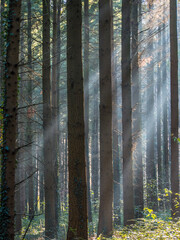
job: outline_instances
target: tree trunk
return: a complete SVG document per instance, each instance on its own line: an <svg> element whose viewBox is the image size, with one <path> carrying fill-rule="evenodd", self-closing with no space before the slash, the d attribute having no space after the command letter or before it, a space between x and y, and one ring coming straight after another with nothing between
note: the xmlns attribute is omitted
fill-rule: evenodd
<svg viewBox="0 0 180 240"><path fill-rule="evenodd" d="M23 215L22 214L25 214L25 183L22 183L19 187L18 185L16 191L15 208L16 212L15 225L15 231L18 233L16 234L21 234L22 224L22 219ZM25 171L23 161L22 162L23 156L23 148L20 153L18 155L18 164L16 170L16 183L22 181L20 180L25 179ZM22 65L20 68L21 75L20 73L20 75L21 83L20 81L19 92L18 106L19 108L23 106L23 82L24 78L23 69L24 69ZM19 125L18 128L18 137L19 141L18 142L19 146L23 145L24 133L24 124L21 123L20 127ZM23 58L24 60L24 53L22 50L24 47L24 37L23 30L20 35L20 62ZM19 111L18 118L18 124L20 120L21 122L22 116ZM22 20L20 26L22 30L24 23ZM21 17L23 20L23 16L24 16L22 13ZM21 214L17 214L17 213L21 213Z"/></svg>
<svg viewBox="0 0 180 240"><path fill-rule="evenodd" d="M122 0L122 58L122 127L123 137L122 135L123 141L123 191L124 213L124 225L128 225L132 222L130 220L134 218L134 213L133 190L133 179L132 146L132 121L131 98L131 72L130 49L130 18L131 0Z"/></svg>
<svg viewBox="0 0 180 240"><path fill-rule="evenodd" d="M53 165L54 161L52 158L52 148L53 148L51 139L52 129L52 115L51 111L50 92L50 35L50 0L43 0L43 67L42 71L43 81L43 135L44 145L43 149L44 159L44 181L45 203L45 234L47 238L55 238L56 227L55 212L55 188L54 173L54 169Z"/></svg>
<svg viewBox="0 0 180 240"><path fill-rule="evenodd" d="M60 21L61 15L61 0L58 0L57 13L57 50L57 73L56 71L57 77L56 76L57 80L57 122L60 123L60 118L59 101L59 93L60 75L60 63L61 57L60 59L61 51L61 30L60 26L61 20ZM60 131L60 127L58 123L58 127L57 144L57 154L59 159L59 163L58 170L60 173L61 155L61 149L59 145L60 145L60 135L61 137ZM58 195L58 203L55 204L58 204L57 209L58 207L59 216L56 214L56 218L58 217L61 215L61 205L60 192ZM61 178L58 178L57 181L57 188L60 189L60 184L61 186L60 179Z"/></svg>
<svg viewBox="0 0 180 240"><path fill-rule="evenodd" d="M176 0L170 0L170 46L171 74L171 189L172 193L171 200L171 212L172 218L180 217L180 203L179 198L180 197L175 194L178 193L179 195L179 163L178 142L173 139L177 137L178 137L178 125L179 119L178 98L178 54L177 33L177 4Z"/></svg>
<svg viewBox="0 0 180 240"><path fill-rule="evenodd" d="M112 34L112 19L111 0L99 0L99 44L100 78L100 199L99 216L98 231L98 235L102 234L102 235L107 237L112 235L112 219L113 189L113 172L112 149L112 70L111 66Z"/></svg>
<svg viewBox="0 0 180 240"><path fill-rule="evenodd" d="M58 93L59 89L58 84L59 84L57 70L58 70L57 59L57 55L59 54L58 49L61 46L57 46L57 36L58 32L57 23L57 1L53 0L53 29L52 50L52 122L53 134L51 135L52 139L52 147L53 145L52 152L53 161L54 173L54 177L55 205L56 224L55 229L56 227L56 233L55 233L57 236L58 218L58 194L57 189L58 185L58 174L57 174L59 166L58 158L59 138L58 113L59 115L58 106Z"/></svg>
<svg viewBox="0 0 180 240"><path fill-rule="evenodd" d="M114 196L113 194L114 200L113 210L114 212L114 226L120 225L121 224L120 211L120 163L119 159L120 157L119 152L119 148L118 143L119 145L118 134L118 111L117 94L118 89L116 67L117 63L116 62L116 48L114 38L114 30L113 17L112 19L112 119L113 133L112 131L113 137L113 186L113 190ZM112 8L111 6L112 13L112 17L113 15L113 1L111 0Z"/></svg>
<svg viewBox="0 0 180 240"><path fill-rule="evenodd" d="M99 111L98 106L98 84L96 80L93 85L93 113L92 126L92 130L91 149L91 161L92 167L91 165L92 183L92 190L94 194L93 193L93 198L94 210L97 210L96 205L98 198L99 178L98 176L99 168L98 145L98 115Z"/></svg>
<svg viewBox="0 0 180 240"><path fill-rule="evenodd" d="M64 176L65 174L64 179L64 205L66 209L68 205L68 200L67 202L68 196L68 151L67 146L68 148L68 144L67 133L65 136L64 152Z"/></svg>
<svg viewBox="0 0 180 240"><path fill-rule="evenodd" d="M138 4L136 0L132 0L132 18L131 22L132 34L132 86L133 90L132 95L133 108L132 106L133 112L133 138L134 136L133 143L134 147L133 145L134 177L134 203L136 208L135 217L137 218L141 218L143 213L144 206L143 193L143 174L142 151L142 139L141 126L142 128L141 119L141 104L140 85L141 83L139 77L138 48L139 37L138 34L138 8L140 3L139 2Z"/></svg>
<svg viewBox="0 0 180 240"><path fill-rule="evenodd" d="M85 0L84 3L84 22L85 26L84 31L85 31L84 40L84 83L85 109L85 144L86 158L87 164L86 162L87 168L87 189L88 209L88 221L91 222L92 222L91 200L90 185L90 168L89 149L89 0Z"/></svg>
<svg viewBox="0 0 180 240"><path fill-rule="evenodd" d="M20 192L21 196L21 213L25 214L26 210L26 195L25 197L26 191L26 184L25 182L21 184ZM23 79L24 81L24 66L21 66L20 68L21 76L20 74L21 79L21 83L20 94L19 105L18 105L20 108L23 103L23 90L25 85ZM23 51L25 42L23 30L21 34L20 45L20 53L21 59L19 60L23 60L24 58L24 53ZM26 171L26 164L21 162L21 168L20 177L21 179L25 179ZM24 132L25 127L25 123L23 124L21 124L22 134L22 139L25 140L25 130ZM24 159L24 148L21 152L21 158ZM22 20L21 24L21 28L22 30L24 26L24 22ZM22 116L19 111L19 120ZM23 20L24 15L22 15L21 17Z"/></svg>
<svg viewBox="0 0 180 240"><path fill-rule="evenodd" d="M163 192L163 170L162 153L161 149L162 143L161 133L162 133L161 123L163 107L164 107L162 99L162 93L164 90L164 86L162 81L161 64L161 58L162 60L161 53L161 30L162 32L161 26L159 26L158 31L157 54L157 60L158 64L157 68L157 81L156 98L157 116L157 133L156 131L157 137L157 154L158 172L158 193L161 199L161 196ZM159 201L159 210L162 210L163 208L163 202L161 201Z"/></svg>
<svg viewBox="0 0 180 240"><path fill-rule="evenodd" d="M154 153L155 148L154 144L155 140L155 110L154 83L154 69L153 42L154 40L152 34L153 36L152 30L149 30L149 40L147 50L147 54L150 59L150 61L148 65L147 66L147 88L146 93L147 91L146 112L146 165L147 187L147 206L153 210L157 210L157 183L156 170L155 151ZM152 0L149 4L148 2L148 6L150 13L153 7L153 2ZM151 14L149 14L149 23L151 26L152 22L152 18Z"/></svg>
<svg viewBox="0 0 180 240"><path fill-rule="evenodd" d="M31 26L31 0L29 0L27 1L28 13L28 68L29 68L27 92L28 96L27 97L27 102L30 107L28 107L27 112L27 127L26 131L27 135L27 143L31 145L28 148L28 154L29 158L28 165L28 175L30 176L34 170L33 167L33 163L32 144L33 137L32 134L32 117L33 107L31 107L32 103L32 62L32 51L31 49L32 45ZM34 216L34 189L33 176L29 179L28 184L28 188L29 208L29 219L33 218Z"/></svg>
<svg viewBox="0 0 180 240"><path fill-rule="evenodd" d="M68 152L69 186L69 221L67 237L68 240L75 239L88 239L87 224L87 188L86 169L85 146L85 136L84 113L84 92L83 85L82 62L82 4L80 0L73 0L75 1L68 0L67 3L67 77L68 99Z"/></svg>
<svg viewBox="0 0 180 240"><path fill-rule="evenodd" d="M18 82L18 74L19 52L20 28L21 6L21 0L14 1L10 0L9 3L8 28L8 32L7 41L8 43L6 55L5 76L4 75L5 83L4 95L3 118L4 122L3 129L3 136L2 159L2 173L1 182L2 186L1 191L1 204L0 227L0 234L2 239L10 240L14 240L14 219L15 215L14 211L15 207L14 201L15 193L15 179L16 157L16 147L17 125L17 104Z"/></svg>
<svg viewBox="0 0 180 240"><path fill-rule="evenodd" d="M4 21L5 21L4 17L2 13L4 12L4 6L5 2L4 1L6 0L1 0L0 11L1 15L0 30L1 35L0 38L0 96L2 92L2 89L3 78L4 70L4 59L3 55L4 49L3 50L4 46L4 43L5 41L3 32L4 33L5 33L4 28ZM1 124L1 120L0 122Z"/></svg>
<svg viewBox="0 0 180 240"><path fill-rule="evenodd" d="M164 185L165 188L170 189L170 180L169 161L169 145L168 126L168 106L167 102L169 102L167 86L167 65L166 61L167 55L167 37L166 30L165 17L163 17L163 25L162 44L163 44L162 51L162 80L163 86L162 99L164 100L163 117L163 167L164 169L163 173ZM167 200L165 200L165 204L167 211L169 208L169 199ZM164 1L164 16L166 12L166 9L165 0Z"/></svg>

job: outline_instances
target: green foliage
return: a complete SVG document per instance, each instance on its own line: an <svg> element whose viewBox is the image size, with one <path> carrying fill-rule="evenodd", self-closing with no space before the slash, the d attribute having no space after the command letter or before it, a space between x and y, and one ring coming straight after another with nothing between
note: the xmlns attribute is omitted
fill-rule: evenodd
<svg viewBox="0 0 180 240"><path fill-rule="evenodd" d="M161 219L156 218L154 219L148 219L144 218L136 222L136 224L126 227L125 227L120 231L115 233L115 234L112 239L132 239L130 240L137 239L143 239L141 240L150 239L180 239L180 220L176 222L170 221L165 221Z"/></svg>
<svg viewBox="0 0 180 240"><path fill-rule="evenodd" d="M30 226L26 234L25 240L26 239L34 239L44 239L45 231L45 218L44 214L40 214L40 215L34 217L33 221L32 221ZM66 239L66 235L68 227L68 208L63 208L62 206L62 210L59 222L58 237L58 239ZM22 219L22 228L21 235L16 235L16 240L22 239L28 227L30 221L28 217L29 216L27 216ZM44 203L43 204L44 206Z"/></svg>
<svg viewBox="0 0 180 240"><path fill-rule="evenodd" d="M60 218L59 225L58 233L59 239L66 239L67 230L68 228L68 207L64 207L62 206L61 210L61 214Z"/></svg>
<svg viewBox="0 0 180 240"><path fill-rule="evenodd" d="M180 142L180 138L175 136L173 135L175 134L171 134L172 137L174 141L178 142L179 144Z"/></svg>
<svg viewBox="0 0 180 240"><path fill-rule="evenodd" d="M36 237L40 236L44 233L45 227L44 229L45 221L44 215L38 215L40 216L36 216L32 222L29 228L26 239L32 239ZM30 219L29 221L28 217L25 217L23 220L22 234L23 236L28 226Z"/></svg>
<svg viewBox="0 0 180 240"><path fill-rule="evenodd" d="M95 192L91 191L91 199L93 199L92 208L92 222L90 223L88 223L88 227L89 233L88 231L89 236L96 236L98 224L99 211L98 213L99 205L99 201L98 199L94 199L94 193Z"/></svg>
<svg viewBox="0 0 180 240"><path fill-rule="evenodd" d="M97 239L97 240L101 240L106 239L106 238L102 236L102 233Z"/></svg>
<svg viewBox="0 0 180 240"><path fill-rule="evenodd" d="M154 213L152 209L146 208L144 208L144 214L146 219L153 219L153 220L157 218L156 214Z"/></svg>
<svg viewBox="0 0 180 240"><path fill-rule="evenodd" d="M137 219L135 223L129 226L122 227L118 230L114 232L114 234L111 239L118 239L116 240L125 239L133 240L160 239L180 239L180 219L177 219L177 221L172 221L172 218L167 213L165 214L155 214L153 210L148 208L144 208L144 218ZM171 190L165 189L165 194L171 194ZM97 239L99 240L104 239L108 239L100 235Z"/></svg>

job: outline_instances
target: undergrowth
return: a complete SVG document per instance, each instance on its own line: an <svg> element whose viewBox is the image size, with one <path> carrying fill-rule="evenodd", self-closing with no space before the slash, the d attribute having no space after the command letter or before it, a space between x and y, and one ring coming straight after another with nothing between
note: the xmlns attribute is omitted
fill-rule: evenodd
<svg viewBox="0 0 180 240"><path fill-rule="evenodd" d="M144 210L144 218L138 219L135 222L135 223L128 226L123 227L118 230L114 232L112 238L105 238L101 236L98 237L97 240L107 239L118 240L122 239L137 240L151 240L149 239L156 240L179 240L180 238L180 219L176 219L176 221L172 220L172 218L168 216L168 212L167 214L158 213L158 216L154 213L152 209L146 208Z"/></svg>
<svg viewBox="0 0 180 240"><path fill-rule="evenodd" d="M135 222L135 223L129 226L116 228L114 231L112 238L106 238L102 236L96 237L95 233L97 230L97 224L98 214L93 214L93 221L89 227L89 235L91 235L90 239L96 240L109 239L113 240L117 239L118 240L122 239L137 240L162 240L160 239L169 240L180 240L180 218L174 221L169 217L169 213L163 214L159 212L157 216L151 209L145 208L144 211L144 218L138 219ZM40 215L42 216L35 217L31 224L27 233L25 239L33 239L44 240L44 215ZM66 235L68 220L68 213L67 208L61 216L58 238L57 240L62 240L66 239ZM23 225L22 232L21 236L15 238L21 240L23 235L26 230L29 223L29 219L27 217L23 219Z"/></svg>
<svg viewBox="0 0 180 240"><path fill-rule="evenodd" d="M140 219L134 224L130 226L126 227L125 226L122 230L115 232L115 233L112 238L113 239L120 239L141 240L150 240L148 239L158 240L162 239L167 240L173 239L173 240L177 239L178 240L180 239L180 220L176 222L169 220L169 221L156 218L154 219L147 219L143 218L145 219Z"/></svg>

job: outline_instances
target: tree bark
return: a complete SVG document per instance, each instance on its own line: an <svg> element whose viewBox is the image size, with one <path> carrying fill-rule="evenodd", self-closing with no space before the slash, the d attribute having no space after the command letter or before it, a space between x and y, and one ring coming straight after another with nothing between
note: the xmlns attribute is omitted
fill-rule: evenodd
<svg viewBox="0 0 180 240"><path fill-rule="evenodd" d="M131 21L132 35L132 98L133 108L132 106L133 112L133 144L134 178L134 200L135 208L137 209L135 213L135 217L139 218L143 217L144 202L143 197L143 174L142 151L142 139L141 126L142 128L141 119L141 100L140 89L141 85L139 72L138 51L138 44L139 40L138 31L138 14L139 4L141 4L136 1L138 0L133 0L132 3L132 17Z"/></svg>
<svg viewBox="0 0 180 240"><path fill-rule="evenodd" d="M29 106L33 105L32 104L32 71L31 73L32 67L32 46L31 23L31 0L29 0L27 1L28 13L28 67L29 69L27 91L28 96L27 97L27 102ZM27 137L27 143L31 145L28 148L29 161L28 164L28 175L31 175L33 171L33 164L32 143L33 138L32 133L32 111L33 111L32 107L29 107L28 106L27 113L27 125L26 129ZM29 219L33 218L34 216L34 189L33 176L29 179L28 184L28 190L29 210Z"/></svg>
<svg viewBox="0 0 180 240"><path fill-rule="evenodd" d="M44 144L43 148L44 162L44 181L45 203L45 236L51 239L55 238L55 234L56 230L55 228L56 224L55 215L55 192L54 167L53 165L54 161L52 158L52 136L51 138L52 130L52 116L50 94L51 89L50 84L50 0L43 0L43 67L42 71L43 81L43 138Z"/></svg>
<svg viewBox="0 0 180 240"><path fill-rule="evenodd" d="M155 149L155 144L154 146L155 138L155 105L154 84L154 69L153 42L154 40L152 34L152 30L149 30L149 40L147 50L147 55L150 59L150 61L148 65L147 66L147 88L146 93L147 91L146 112L146 165L147 187L147 206L153 210L157 210L157 179L156 172ZM148 7L149 11L153 10L153 1L152 1L148 3ZM152 17L150 13L149 14L149 25L153 24L152 23Z"/></svg>
<svg viewBox="0 0 180 240"><path fill-rule="evenodd" d="M172 193L171 200L171 214L173 219L177 217L180 217L180 205L179 196L175 196L177 192L179 195L179 156L178 145L177 141L174 140L178 135L179 110L178 105L178 54L177 33L177 4L176 0L170 0L170 59L171 63L170 67L171 84L171 189ZM176 206L177 202L179 204Z"/></svg>
<svg viewBox="0 0 180 240"><path fill-rule="evenodd" d="M162 42L163 46L162 53L162 80L163 86L162 99L164 100L163 117L163 164L164 172L163 170L164 187L168 189L170 189L170 172L169 165L170 167L169 161L170 161L169 156L170 148L169 150L169 145L168 126L168 121L169 123L168 116L168 107L169 107L167 102L169 102L168 94L167 79L167 64L166 60L167 56L167 37L166 30L165 25L166 27L165 21L165 17L163 17L163 27ZM169 199L164 201L166 202L165 203L166 209L169 209ZM166 11L166 5L165 0L164 1L164 14L162 15L165 15Z"/></svg>
<svg viewBox="0 0 180 240"><path fill-rule="evenodd" d="M157 133L156 131L157 137L157 154L158 172L158 193L161 199L161 196L163 192L163 170L162 153L161 148L162 144L162 140L161 136L162 131L161 122L163 109L164 105L163 104L162 93L164 90L164 86L162 81L161 64L162 57L161 52L161 36L162 32L161 26L159 26L158 31L157 54L158 69L157 70L157 81L156 98L157 116ZM159 209L162 210L163 208L163 202L161 201L159 201Z"/></svg>
<svg viewBox="0 0 180 240"><path fill-rule="evenodd" d="M59 157L58 159L59 138L58 113L59 115L58 106L58 94L59 88L58 83L59 85L57 70L58 70L57 59L59 53L58 48L61 47L57 45L57 40L58 42L57 36L58 32L57 23L60 24L60 19L58 23L57 14L57 1L53 0L53 29L52 50L52 123L53 133L51 137L52 137L52 147L53 145L52 152L54 172L54 177L55 205L56 226L55 227L56 231L56 235L57 237L58 217L58 201L59 203L58 196L57 188L58 186L58 179Z"/></svg>
<svg viewBox="0 0 180 240"><path fill-rule="evenodd" d="M88 239L87 224L87 188L86 169L85 146L85 136L84 113L84 92L83 85L82 62L82 4L80 0L73 0L75 1L68 0L67 3L67 77L68 99L68 153L69 185L69 220L67 238L68 240L77 239Z"/></svg>
<svg viewBox="0 0 180 240"><path fill-rule="evenodd" d="M113 133L112 131L113 137L113 187L113 197L114 205L113 203L114 219L114 226L120 225L121 223L120 210L120 159L119 161L120 156L119 152L119 148L118 143L119 145L118 132L118 105L117 100L118 102L117 94L118 88L116 67L117 63L116 58L117 60L116 52L116 48L114 39L114 35L113 12L113 1L111 0L111 4L112 4L111 8L112 12L112 119Z"/></svg>
<svg viewBox="0 0 180 240"><path fill-rule="evenodd" d="M132 151L132 120L131 97L132 99L131 92L131 72L130 49L130 18L131 0L123 0L122 3L122 61L122 131L123 137L122 135L123 141L123 191L124 213L124 225L128 225L132 222L130 220L134 218L133 185L133 174Z"/></svg>
<svg viewBox="0 0 180 240"><path fill-rule="evenodd" d="M3 129L3 136L2 159L2 171L1 182L2 186L1 191L1 204L0 227L0 234L2 239L10 240L14 240L14 223L15 211L14 213L15 206L14 202L15 192L15 179L16 157L16 147L17 125L17 105L18 83L18 74L19 52L20 30L21 4L21 0L14 1L10 0L9 3L8 28L7 45L5 72L5 77L4 75L5 83L4 95L3 118L4 122Z"/></svg>
<svg viewBox="0 0 180 240"><path fill-rule="evenodd" d="M96 210L96 204L98 199L98 195L99 191L98 192L99 186L99 178L98 176L99 168L98 145L98 115L99 111L98 106L98 83L95 81L93 85L93 95L94 99L93 100L93 115L92 124L92 128L91 153L91 162L92 166L91 170L92 174L92 190L94 194L93 197L94 210Z"/></svg>
<svg viewBox="0 0 180 240"><path fill-rule="evenodd" d="M57 77L57 107L57 122L60 123L60 117L59 100L60 96L59 95L60 87L59 89L60 81L60 74L61 76L60 68L60 64L61 56L60 58L61 52L61 30L60 26L61 20L61 0L58 0L57 11L57 73L56 71ZM60 138L61 134L60 131L60 127L58 123L58 128L57 145L57 152L59 160L58 172L59 171L60 173L61 155L61 149L59 145L60 145ZM55 204L58 204L58 208L59 216L56 215L56 218L60 216L61 214L61 203L60 192L58 195L58 203ZM57 186L59 190L61 187L60 178L58 178L57 182Z"/></svg>
<svg viewBox="0 0 180 240"><path fill-rule="evenodd" d="M0 95L2 92L3 77L4 71L4 59L3 55L4 49L3 50L5 41L4 37L5 31L4 26L4 22L5 20L3 15L4 9L5 0L1 0L0 11L1 15L0 30L1 34L0 41L0 71L1 69L0 74Z"/></svg>
<svg viewBox="0 0 180 240"><path fill-rule="evenodd" d="M87 189L88 209L88 221L91 222L92 222L91 200L90 183L90 168L89 149L89 0L85 0L84 3L84 22L85 26L84 31L85 31L84 42L84 83L85 109L85 144L86 158L87 164L86 162L87 168Z"/></svg>
<svg viewBox="0 0 180 240"><path fill-rule="evenodd" d="M112 19L111 0L99 0L99 46L100 82L100 199L99 216L98 231L98 235L102 234L104 236L108 237L112 235L112 215L113 193L113 172L112 149L112 68L111 64L112 36Z"/></svg>

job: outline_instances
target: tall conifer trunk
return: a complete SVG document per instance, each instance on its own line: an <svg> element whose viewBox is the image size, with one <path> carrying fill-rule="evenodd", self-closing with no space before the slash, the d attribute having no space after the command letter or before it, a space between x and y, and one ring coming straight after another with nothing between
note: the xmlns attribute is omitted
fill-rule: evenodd
<svg viewBox="0 0 180 240"><path fill-rule="evenodd" d="M82 4L81 0L68 0L67 3L67 78L68 100L68 159L69 181L69 221L67 237L68 240L77 239L88 239L87 222L87 188L86 169L85 146L85 135L84 112L84 92L83 85L82 62Z"/></svg>
<svg viewBox="0 0 180 240"><path fill-rule="evenodd" d="M162 130L161 126L161 122L163 109L162 93L164 90L165 86L163 85L161 69L161 61L162 57L161 50L161 37L162 33L161 24L158 28L158 35L157 50L158 48L157 55L158 66L157 73L157 84L156 97L157 117L157 133L156 131L157 137L157 154L158 172L158 194L162 195L163 185L163 168L162 155L161 148L162 142L161 135ZM162 210L163 205L162 207L163 202L161 201L160 200L159 205L160 210ZM163 90L160 89L162 88Z"/></svg>
<svg viewBox="0 0 180 240"><path fill-rule="evenodd" d="M113 192L113 172L112 149L112 68L111 64L112 36L112 19L111 0L100 0L99 3L99 51L100 73L100 201L99 216L98 231L98 235L111 236L112 232L112 214Z"/></svg>
<svg viewBox="0 0 180 240"><path fill-rule="evenodd" d="M178 98L178 53L177 32L177 4L176 0L170 0L170 49L171 71L171 189L172 193L171 200L171 213L173 218L180 217L180 205L179 196L174 195L179 192L179 156L178 145L177 141L174 140L174 138L178 137L178 125L179 119Z"/></svg>
<svg viewBox="0 0 180 240"><path fill-rule="evenodd" d="M27 112L27 125L26 129L27 139L27 143L31 145L29 146L28 147L28 153L29 157L28 166L28 175L30 176L32 173L34 169L33 168L33 163L32 144L32 138L33 140L32 131L32 112L33 110L31 104L32 106L32 48L31 50L32 46L31 25L31 0L29 0L27 1L28 13L28 66L29 70L27 88L27 94L28 94L27 98L27 102L29 106ZM34 191L33 176L29 179L28 184L28 191L29 211L29 217L30 219L34 217Z"/></svg>
<svg viewBox="0 0 180 240"><path fill-rule="evenodd" d="M60 82L60 78L61 74L60 69L60 64L61 56L60 58L61 52L61 14L61 0L58 0L57 5L57 50L56 48L57 54L57 72L56 70L57 77L56 75L57 81L57 110L56 108L57 114L57 123L58 121L57 129L58 133L57 134L57 156L59 160L59 167L58 165L59 172L61 175L60 171L61 161L61 156L60 137L61 136L60 129L60 124L59 126L60 120L60 112L59 101L60 95L59 97L60 86L59 88ZM61 202L60 193L56 195L58 202L56 203L59 215L57 213L56 216L56 220L58 220L60 215L61 215L61 210L60 205L61 207ZM61 187L60 176L57 180L57 187L56 194L58 190L61 191Z"/></svg>
<svg viewBox="0 0 180 240"><path fill-rule="evenodd" d="M166 31L165 17L163 17L163 25L162 42L162 82L163 86L162 99L164 100L163 117L163 163L163 177L164 187L168 189L170 188L170 178L169 159L169 151L170 153L169 146L168 125L169 120L168 119L168 103L167 103L169 99L168 96L167 77L167 38L166 34L167 30ZM164 3L163 12L163 16L166 14L166 0L164 0L163 3ZM166 210L167 209L169 209L169 200L167 201L165 201Z"/></svg>
<svg viewBox="0 0 180 240"><path fill-rule="evenodd" d="M4 59L3 54L4 48L3 50L4 44L4 40L6 39L3 39L3 36L5 35L1 34L0 41L0 95L2 92L3 77L4 69ZM4 20L5 20L3 16L5 0L1 0L0 11L0 33L4 33Z"/></svg>
<svg viewBox="0 0 180 240"><path fill-rule="evenodd" d="M57 46L57 36L58 32L57 23L57 0L53 0L53 29L52 50L52 123L53 133L51 137L52 137L52 149L54 173L54 177L55 205L56 226L55 227L57 233L58 221L58 191L57 193L58 189L57 190L58 184L58 179L59 159L58 149L59 147L59 128L58 123L59 125L58 118L58 113L59 115L58 106L58 90L59 92L58 83L59 83L58 78L57 70L58 70L57 58L59 53L58 49L61 46Z"/></svg>
<svg viewBox="0 0 180 240"><path fill-rule="evenodd" d="M98 199L99 179L98 174L99 170L99 166L98 147L98 115L99 111L98 106L98 83L95 81L93 85L93 97L94 95L93 104L93 111L92 128L91 153L91 161L92 183L92 190L94 194L93 197L93 203L96 204L96 202ZM94 210L96 210L96 205L94 205Z"/></svg>
<svg viewBox="0 0 180 240"><path fill-rule="evenodd" d="M113 163L113 197L114 197L113 201L114 219L114 226L116 225L120 225L121 221L120 216L120 163L119 159L120 155L119 156L118 136L118 111L117 94L118 89L116 67L117 64L116 59L116 48L114 38L114 29L113 18L112 19L112 124L113 128L112 132L113 136ZM113 1L111 0L112 8L111 6L112 16L113 16Z"/></svg>
<svg viewBox="0 0 180 240"><path fill-rule="evenodd" d="M25 214L26 210L26 203L25 196L26 188L26 184L25 182L21 184L20 189L21 213ZM21 75L20 73L21 83L20 91L19 96L20 94L19 105L17 106L21 107L21 104L23 107L23 97L24 81L23 81L25 76L24 75L24 66L21 66L20 69ZM21 32L20 43L20 58L21 60L24 59L24 52L23 52L25 40L23 31ZM20 173L18 183L21 179L25 179L26 168L25 163L20 163L21 170ZM25 127L25 123L22 125L21 123L22 136L22 140L26 139L25 138L25 132L23 131ZM21 29L25 28L24 27L24 21L22 21L21 24ZM24 14L23 13L21 16L22 20L24 16ZM19 113L19 120L22 116L21 113L20 115ZM24 151L21 152L22 155L23 156L24 153ZM20 145L21 145L21 143L19 143ZM22 217L21 214L20 217ZM22 146L23 144L22 142ZM24 158L22 157L22 159ZM19 219L19 216L18 217Z"/></svg>
<svg viewBox="0 0 180 240"><path fill-rule="evenodd" d="M133 146L134 174L134 196L135 194L134 202L135 206L137 210L135 214L136 217L138 218L142 217L144 203L143 196L143 174L142 151L142 139L141 126L142 128L141 119L141 108L140 81L138 55L138 42L139 38L138 33L138 9L140 2L139 4L136 0L132 0L132 17L131 21L132 33L132 86L133 90L132 94L133 112L133 133L134 139L133 143L134 147Z"/></svg>
<svg viewBox="0 0 180 240"><path fill-rule="evenodd" d="M154 146L155 138L155 106L154 85L154 58L153 53L154 45L153 41L154 41L152 29L149 29L149 36L147 50L147 56L150 60L147 66L147 88L146 93L147 91L146 112L146 165L147 187L147 206L153 210L157 210L157 178L156 174L155 149L155 144ZM149 24L151 27L153 19L152 18L151 11L153 11L153 9L154 5L153 0L148 2L149 18Z"/></svg>
<svg viewBox="0 0 180 240"><path fill-rule="evenodd" d="M84 49L84 84L85 104L85 144L86 158L87 164L86 162L87 168L87 187L88 207L88 221L91 222L92 222L91 200L90 187L90 168L89 149L89 0L85 0L84 3L84 21L85 27L84 32L85 30Z"/></svg>
<svg viewBox="0 0 180 240"><path fill-rule="evenodd" d="M44 181L45 203L45 234L48 239L55 238L55 234L56 230L55 228L56 224L55 215L55 189L54 169L53 164L54 162L52 158L52 136L51 138L52 130L52 115L51 106L50 93L51 89L50 78L50 0L43 0L43 67L42 71L43 83L43 141L44 147L43 145L44 165Z"/></svg>
<svg viewBox="0 0 180 240"><path fill-rule="evenodd" d="M130 224L131 222L130 220L134 218L134 213L133 190L133 174L132 170L133 166L132 161L132 120L131 97L132 99L131 92L131 72L130 49L130 22L131 0L122 0L122 116L123 148L123 191L124 213L124 225Z"/></svg>
<svg viewBox="0 0 180 240"><path fill-rule="evenodd" d="M6 56L5 75L4 77L5 81L3 115L4 124L3 127L3 140L2 157L2 161L1 190L1 203L0 226L0 235L2 239L13 240L15 236L14 231L15 203L14 205L15 189L15 179L16 157L16 148L17 126L17 107L18 85L18 74L19 52L20 30L21 6L21 0L14 1L10 0L9 3L8 26L7 45Z"/></svg>

